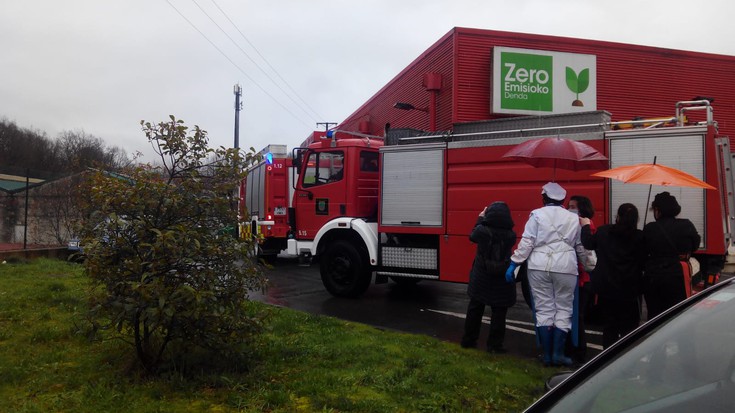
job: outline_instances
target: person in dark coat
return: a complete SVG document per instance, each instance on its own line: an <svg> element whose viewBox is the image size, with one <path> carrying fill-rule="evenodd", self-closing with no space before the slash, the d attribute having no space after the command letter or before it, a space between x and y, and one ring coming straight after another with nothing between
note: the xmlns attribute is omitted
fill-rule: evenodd
<svg viewBox="0 0 735 413"><path fill-rule="evenodd" d="M516 303L516 289L514 283L506 283L505 272L510 263L509 259L516 240L516 234L512 229L514 225L507 204L503 202L495 202L481 212L470 235L470 240L477 245L476 253L470 274L468 288L469 302L461 346L467 348L473 348L477 346L485 305L490 306L492 311L487 346L488 352L501 353L506 351L503 347L507 309Z"/></svg>
<svg viewBox="0 0 735 413"><path fill-rule="evenodd" d="M668 192L663 192L656 195L651 205L656 222L647 223L643 230L647 255L644 272L644 294L649 320L658 315L687 297L685 276L683 264L688 266L687 261L690 255L698 249L701 238L692 222L687 219L675 218L681 213L681 208L675 197Z"/></svg>
<svg viewBox="0 0 735 413"><path fill-rule="evenodd" d="M584 263L578 262L578 292L577 299L578 303L577 318L577 330L578 334L576 347L570 334L567 338L565 349L565 353L575 361L575 363L582 364L587 360L587 345L585 316L593 295L590 279L590 275L583 264ZM588 197L580 195L572 195L569 199L567 208L570 212L574 212L580 217L589 219L590 230L594 233L597 227L591 219L595 216L595 211L591 201Z"/></svg>
<svg viewBox="0 0 735 413"><path fill-rule="evenodd" d="M597 294L602 318L603 335L602 344L605 349L639 326L640 318L640 287L644 263L646 256L643 232L637 228L639 217L638 209L632 204L626 203L619 206L615 220L615 224L602 226L595 231L591 230L589 219L579 218L582 229L581 239L584 248L596 251L597 263L591 274L592 291Z"/></svg>

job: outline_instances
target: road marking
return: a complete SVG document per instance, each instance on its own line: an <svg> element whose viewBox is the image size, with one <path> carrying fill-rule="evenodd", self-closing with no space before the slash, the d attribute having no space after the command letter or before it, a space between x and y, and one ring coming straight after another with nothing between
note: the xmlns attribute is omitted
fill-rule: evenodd
<svg viewBox="0 0 735 413"><path fill-rule="evenodd" d="M507 324L515 324L523 326L535 327L534 323L517 320L506 319L506 329L507 329L524 333L531 335L535 335L535 329L528 329ZM424 309L427 311L459 318L465 319L467 314L431 309ZM587 347L598 350L603 350L603 346L591 343L587 343ZM602 335L602 333L594 330L585 330L585 333L591 335ZM483 316L482 322L486 324L490 324L491 317Z"/></svg>

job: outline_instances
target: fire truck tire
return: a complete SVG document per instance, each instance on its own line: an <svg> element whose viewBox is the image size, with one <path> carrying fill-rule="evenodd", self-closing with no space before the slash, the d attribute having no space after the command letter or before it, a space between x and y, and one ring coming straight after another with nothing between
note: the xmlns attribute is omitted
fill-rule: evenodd
<svg viewBox="0 0 735 413"><path fill-rule="evenodd" d="M260 260L269 265L273 265L276 263L277 259L277 254L263 254L258 256Z"/></svg>
<svg viewBox="0 0 735 413"><path fill-rule="evenodd" d="M320 271L322 282L329 293L335 296L344 297L356 297L361 295L368 289L372 276L372 272L367 262L366 255L359 250L349 242L345 240L339 240L330 246L320 260Z"/></svg>

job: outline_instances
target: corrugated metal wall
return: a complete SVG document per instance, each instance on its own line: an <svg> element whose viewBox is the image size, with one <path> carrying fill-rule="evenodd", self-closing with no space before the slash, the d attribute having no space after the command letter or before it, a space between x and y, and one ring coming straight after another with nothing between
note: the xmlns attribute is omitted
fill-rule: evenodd
<svg viewBox="0 0 735 413"><path fill-rule="evenodd" d="M382 136L385 124L390 123L392 128L411 128L423 130L429 130L429 113L418 110L409 111L392 108L396 102L410 103L417 108L429 108L430 94L422 85L423 75L431 71L442 74L442 87L437 100L437 130L446 130L451 128L452 120L452 96L451 91L453 87L453 37L451 31L415 60L362 106L339 125L339 129L358 131L360 121L369 121L369 133Z"/></svg>
<svg viewBox="0 0 735 413"><path fill-rule="evenodd" d="M428 107L429 93L422 86L422 75L428 72L442 73L443 86L438 98L437 130L451 129L453 123L500 118L490 113L491 103L492 50L494 46L501 46L597 55L598 99L597 109L611 112L613 121L631 119L638 116L645 117L673 116L676 102L703 96L714 97L715 118L719 123L721 133L735 137L735 57L588 40L463 28L455 28L432 46L340 125L342 129L358 130L359 121L369 119L370 133L381 135L386 122L397 128L429 129L428 113L418 111L402 111L391 107L396 102L406 102L418 107Z"/></svg>

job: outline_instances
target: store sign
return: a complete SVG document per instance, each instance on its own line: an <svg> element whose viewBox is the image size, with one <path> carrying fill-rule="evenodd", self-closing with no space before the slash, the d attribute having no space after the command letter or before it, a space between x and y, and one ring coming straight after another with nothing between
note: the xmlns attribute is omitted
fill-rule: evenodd
<svg viewBox="0 0 735 413"><path fill-rule="evenodd" d="M495 47L493 55L492 113L527 114L547 114L589 111L596 110L596 56L589 55L499 47Z"/></svg>

